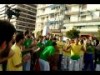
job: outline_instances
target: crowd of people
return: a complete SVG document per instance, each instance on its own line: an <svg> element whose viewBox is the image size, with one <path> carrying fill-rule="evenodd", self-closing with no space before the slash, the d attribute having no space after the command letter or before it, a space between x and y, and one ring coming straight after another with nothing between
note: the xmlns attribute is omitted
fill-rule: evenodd
<svg viewBox="0 0 100 75"><path fill-rule="evenodd" d="M0 20L0 71L100 71L100 66L99 68L100 60L100 44L98 39L97 38L93 39L95 38L78 37L74 39L68 39L65 41L61 40L63 39L63 36L53 36L49 34L45 36L43 36L35 37L33 33L32 33L28 30L22 33L18 33L12 24L7 21L3 20Z"/></svg>

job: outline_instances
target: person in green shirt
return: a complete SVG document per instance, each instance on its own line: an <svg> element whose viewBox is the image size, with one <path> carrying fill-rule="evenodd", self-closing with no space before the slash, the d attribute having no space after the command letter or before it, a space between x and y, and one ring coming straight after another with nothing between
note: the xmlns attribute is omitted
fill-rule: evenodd
<svg viewBox="0 0 100 75"><path fill-rule="evenodd" d="M90 70L93 71L94 71L94 64L93 59L94 61L94 55L95 47L92 45L90 40L88 40L86 46L86 50L84 56L84 69L82 70L86 71L87 71L87 70L90 64Z"/></svg>
<svg viewBox="0 0 100 75"><path fill-rule="evenodd" d="M39 61L40 63L40 67L41 71L50 71L50 64L51 60L55 54L55 50L56 44L54 41L52 44L52 46L48 46L41 52Z"/></svg>
<svg viewBox="0 0 100 75"><path fill-rule="evenodd" d="M51 46L53 41L52 42L52 37L50 37L46 39L46 40L45 46L48 47L46 46Z"/></svg>
<svg viewBox="0 0 100 75"><path fill-rule="evenodd" d="M41 50L42 51L45 47L46 46L42 43L43 39L44 38L40 37L38 42L37 45L38 48L39 46L40 50L36 52L38 57L40 57Z"/></svg>

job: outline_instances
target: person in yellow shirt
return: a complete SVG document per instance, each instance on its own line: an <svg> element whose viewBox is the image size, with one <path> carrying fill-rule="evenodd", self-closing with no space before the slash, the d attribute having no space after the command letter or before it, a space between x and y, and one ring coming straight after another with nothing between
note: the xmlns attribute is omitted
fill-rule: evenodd
<svg viewBox="0 0 100 75"><path fill-rule="evenodd" d="M71 51L69 48L67 51L67 47L70 45L70 41L71 40L67 39L65 45L64 43L63 54L63 61L61 62L65 63L63 65L63 69L68 71L69 69L69 63L70 59Z"/></svg>
<svg viewBox="0 0 100 75"><path fill-rule="evenodd" d="M59 58L58 62L59 60L58 65L58 70L61 70L61 63L63 54L63 50L64 44L62 40L62 37L59 37L59 40L57 42L57 47L59 51Z"/></svg>
<svg viewBox="0 0 100 75"><path fill-rule="evenodd" d="M63 54L66 58L67 55L68 57L72 54L71 53L70 49L66 50L66 48L70 45L70 41L71 40L67 39L65 45L64 43Z"/></svg>
<svg viewBox="0 0 100 75"><path fill-rule="evenodd" d="M22 34L17 34L16 37L16 42L11 48L11 49L14 53L14 55L10 58L8 59L7 66L7 71L22 71L24 69L22 67L23 63L24 62L29 58L25 56L22 58L22 52L21 54L22 49L22 45L24 41L24 35ZM23 62L22 61L23 59Z"/></svg>
<svg viewBox="0 0 100 75"><path fill-rule="evenodd" d="M81 60L80 63L80 67L83 68L84 66L84 58L83 60L85 52L86 51L81 50L81 54L80 59ZM85 41L84 37L83 39L81 39L79 44L83 46L84 50L86 50L86 43L83 41Z"/></svg>
<svg viewBox="0 0 100 75"><path fill-rule="evenodd" d="M79 40L77 39L73 40L76 42L72 44L66 49L71 48L71 62L73 62L69 65L74 66L75 66L74 61L78 63L79 64L79 68L76 69L78 70L82 70L81 66L80 68L81 59L80 61L81 53L82 49L84 51L85 50L83 46L80 44L79 45ZM72 66L70 69L71 70L73 70ZM78 67L78 66L77 65L77 67ZM74 68L74 70L75 70L75 69Z"/></svg>

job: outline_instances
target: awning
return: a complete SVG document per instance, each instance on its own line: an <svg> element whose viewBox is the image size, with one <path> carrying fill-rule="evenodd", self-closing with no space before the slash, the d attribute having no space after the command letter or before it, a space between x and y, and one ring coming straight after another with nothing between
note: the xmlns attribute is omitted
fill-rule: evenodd
<svg viewBox="0 0 100 75"><path fill-rule="evenodd" d="M80 32L80 35L84 35L95 36L96 38L97 34L96 32Z"/></svg>

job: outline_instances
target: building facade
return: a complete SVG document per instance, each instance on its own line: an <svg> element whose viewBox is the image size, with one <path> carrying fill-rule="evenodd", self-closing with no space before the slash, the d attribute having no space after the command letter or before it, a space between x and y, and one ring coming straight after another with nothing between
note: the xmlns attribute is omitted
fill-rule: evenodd
<svg viewBox="0 0 100 75"><path fill-rule="evenodd" d="M67 22L67 20L65 20L64 25L66 28L67 29L62 29L62 32L65 32L72 28L76 28L76 29L80 30L81 34L80 32L80 35L91 35L96 36L96 32L97 32L100 26L100 9L99 11L100 5L98 4L78 4L80 5L76 4L74 4L67 6L68 10L66 10L65 15L65 16L69 16L70 17Z"/></svg>
<svg viewBox="0 0 100 75"><path fill-rule="evenodd" d="M36 14L37 10L36 12L37 5L35 4L7 4L10 8L11 6L11 9L17 8L18 9L21 11L20 14L19 18L18 19L14 16L12 16L12 18L10 22L14 24L14 25L18 32L19 31L26 31L24 30L29 29L31 31L35 30L36 16ZM0 7L0 12L1 10L0 17L2 19L7 19L7 15L5 13L6 8L5 7L6 4L2 4Z"/></svg>
<svg viewBox="0 0 100 75"><path fill-rule="evenodd" d="M100 4L39 4L37 7L36 27L35 29L36 31L38 30L42 30L43 28L43 26L48 25L49 25L50 28L57 29L61 30L61 32L66 33L64 32L71 30L69 29L75 28L79 30L80 30L81 34L80 32L80 35L88 35L88 34L96 36L95 34L98 30L100 26Z"/></svg>
<svg viewBox="0 0 100 75"><path fill-rule="evenodd" d="M40 4L38 5L37 6L37 13L36 22L36 26L35 30L38 31L40 31L44 29L42 28L46 25L48 25L50 30L53 31L55 30L59 32L60 29L61 31L61 27L63 23L64 15L65 5L61 4Z"/></svg>

